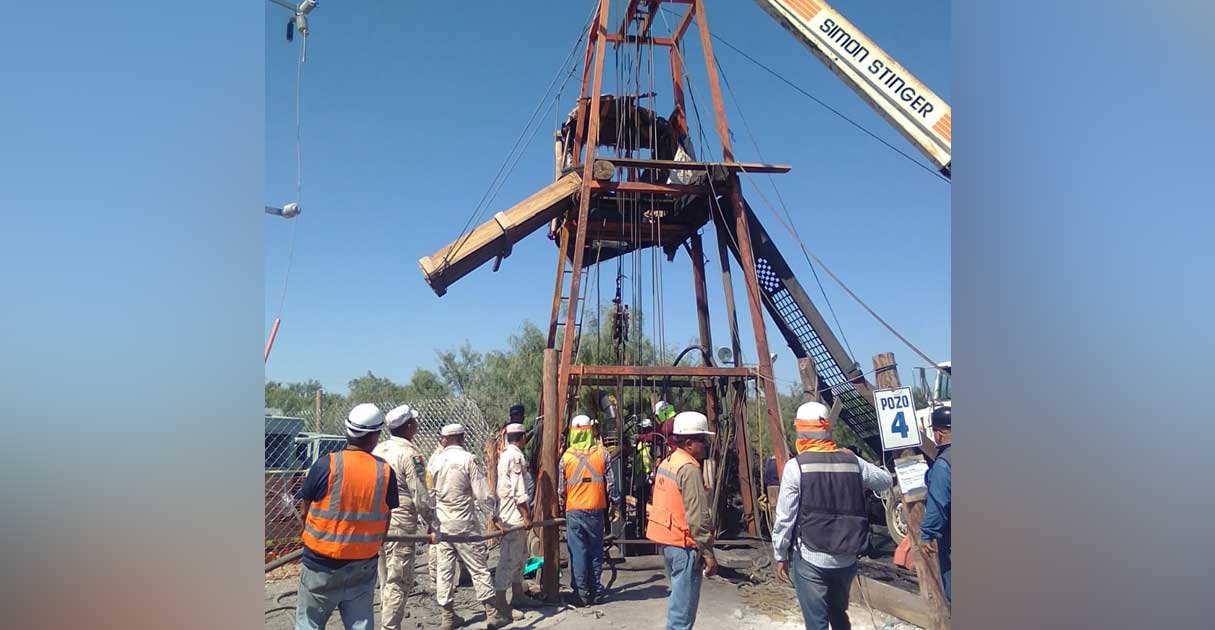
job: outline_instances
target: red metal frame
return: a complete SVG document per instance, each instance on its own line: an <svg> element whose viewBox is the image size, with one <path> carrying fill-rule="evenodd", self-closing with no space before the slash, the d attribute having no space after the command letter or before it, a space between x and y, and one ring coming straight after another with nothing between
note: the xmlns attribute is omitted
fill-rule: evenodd
<svg viewBox="0 0 1215 630"><path fill-rule="evenodd" d="M676 196L708 195L707 186L688 186L634 181L640 159L622 165L625 181L596 181L592 174L598 140L606 44L635 43L668 46L675 111L671 119L681 133L688 133L683 91L684 63L680 49L683 37L695 16L710 86L715 124L720 140L723 163L735 162L703 0L631 0L626 6L619 33L608 33L609 0L600 0L598 13L589 32L572 151L574 166L582 168L583 182L576 211L571 209L563 225L548 346L559 350L557 416L561 426L569 414L570 388L576 378L580 384L591 382L620 387L627 381L662 378L690 384L697 379L727 379L735 384L735 446L740 449L740 473L748 530L755 531L753 495L749 472L751 465L746 438L745 382L756 377L762 382L765 406L778 466L783 467L786 457L783 424L780 419L752 245L737 176L738 168L727 168L728 180L715 185L716 191L727 193L728 204L718 209L721 221L734 221L758 359L758 367L661 366L577 365L573 363L580 299L581 280L590 229L588 222L592 199L607 193L639 193ZM652 18L664 3L688 5L671 38L651 37ZM707 302L704 292L703 254L699 236L694 237L698 311L702 343L709 345ZM556 342L556 329L561 313L567 253L573 265L564 308L566 326L559 346ZM727 304L735 340L737 327L731 287L727 286ZM719 252L725 252L726 231L717 229ZM771 172L784 172L789 168L762 164ZM715 415L717 401L714 394L709 412ZM730 283L728 267L723 268L723 278ZM647 10L638 21L643 2Z"/></svg>

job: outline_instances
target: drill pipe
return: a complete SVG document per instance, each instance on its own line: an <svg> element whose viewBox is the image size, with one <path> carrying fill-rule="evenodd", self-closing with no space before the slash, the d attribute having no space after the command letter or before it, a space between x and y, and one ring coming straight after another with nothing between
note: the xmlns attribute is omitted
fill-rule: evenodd
<svg viewBox="0 0 1215 630"><path fill-rule="evenodd" d="M432 534L420 534L388 535L383 539L387 542L429 543L446 542L460 543L471 542L480 542L501 537L510 532L525 530L524 526L515 526L484 534L446 534L438 531ZM304 550L300 549L276 559L264 565L266 573L297 560L302 556ZM566 521L562 518L532 522L532 528L564 525Z"/></svg>

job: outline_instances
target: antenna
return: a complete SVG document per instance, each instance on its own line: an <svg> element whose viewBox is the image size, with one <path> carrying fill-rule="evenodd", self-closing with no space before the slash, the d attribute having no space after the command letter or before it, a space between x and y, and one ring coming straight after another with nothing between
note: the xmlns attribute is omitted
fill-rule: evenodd
<svg viewBox="0 0 1215 630"><path fill-rule="evenodd" d="M268 0L271 2L293 12L294 16L287 24L286 39L289 43L294 41L294 33L298 31L304 38L301 53L301 62L306 58L307 38L310 31L308 23L307 15L313 11L318 4L316 0L303 0L298 5L282 0Z"/></svg>

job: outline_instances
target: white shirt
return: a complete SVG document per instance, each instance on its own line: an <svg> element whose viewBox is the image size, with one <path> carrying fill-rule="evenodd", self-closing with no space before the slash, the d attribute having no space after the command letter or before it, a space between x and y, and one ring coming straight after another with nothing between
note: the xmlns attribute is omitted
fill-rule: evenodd
<svg viewBox="0 0 1215 630"><path fill-rule="evenodd" d="M787 552L797 532L797 518L799 510L801 470L796 458L790 458L782 471L781 482L772 533L775 560L779 562L787 560ZM855 564L857 557L853 555L835 555L814 551L808 548L799 540L798 545L802 559L816 567L825 568L843 568ZM887 472L857 456L861 471L863 484L866 489L877 491L886 490L892 486L893 480Z"/></svg>

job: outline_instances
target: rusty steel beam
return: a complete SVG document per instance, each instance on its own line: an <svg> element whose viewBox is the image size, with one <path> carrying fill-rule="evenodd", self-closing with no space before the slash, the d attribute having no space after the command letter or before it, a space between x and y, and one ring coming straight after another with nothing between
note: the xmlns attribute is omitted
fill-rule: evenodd
<svg viewBox="0 0 1215 630"><path fill-rule="evenodd" d="M616 169L629 167L648 168L657 168L671 170L699 170L722 169L729 172L764 173L787 173L793 168L789 165L760 163L718 162L681 161L614 157L597 160L612 164Z"/></svg>
<svg viewBox="0 0 1215 630"><path fill-rule="evenodd" d="M558 378L558 398L557 402L558 422L564 423L570 381L569 376L573 358L577 323L579 295L586 242L593 176L594 152L598 142L600 118L600 95L602 90L606 39L594 36L595 41L593 81L590 94L583 90L581 97L589 100L590 110L585 143L586 159L584 163L583 182L578 208L571 281L567 303L564 339L560 349L560 364ZM600 0L599 13L592 30L593 35L606 34L610 0ZM582 148L576 148L576 152L580 152Z"/></svg>
<svg viewBox="0 0 1215 630"><path fill-rule="evenodd" d="M708 190L705 185L654 184L641 182L607 182L595 180L589 180L589 188L593 191L610 191L677 194L686 195L704 195Z"/></svg>
<svg viewBox="0 0 1215 630"><path fill-rule="evenodd" d="M672 39L678 44L687 30L696 11L696 0L689 0L684 4L689 4L689 7L681 21L672 35Z"/></svg>
<svg viewBox="0 0 1215 630"><path fill-rule="evenodd" d="M588 375L611 376L666 377L751 377L755 375L755 369L746 367L673 366L628 366L606 365L571 365L570 370L571 376Z"/></svg>
<svg viewBox="0 0 1215 630"><path fill-rule="evenodd" d="M621 35L617 33L614 33L605 35L606 41L611 42L617 45L621 43L638 43L649 44L672 47L675 43L673 39L666 37L659 37L655 38L643 36L627 35Z"/></svg>

